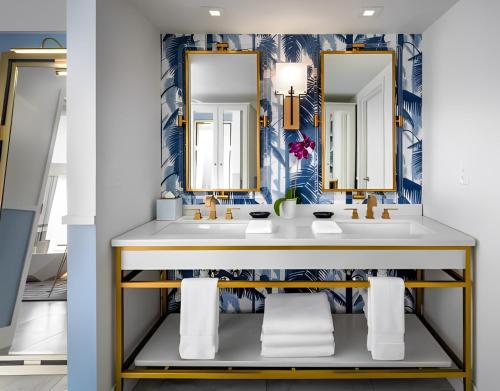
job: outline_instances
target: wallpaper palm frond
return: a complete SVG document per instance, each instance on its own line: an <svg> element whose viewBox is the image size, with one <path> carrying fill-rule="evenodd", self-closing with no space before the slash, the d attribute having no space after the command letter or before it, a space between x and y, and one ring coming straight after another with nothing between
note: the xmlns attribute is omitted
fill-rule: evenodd
<svg viewBox="0 0 500 391"><path fill-rule="evenodd" d="M261 58L261 115L268 115L269 126L260 130L261 148L261 191L256 193L232 193L226 204L272 203L283 195L292 182L296 183L303 203L352 203L352 193L321 193L321 143L319 129L314 128L314 114L320 114L319 58L321 50L344 50L354 43L364 43L370 50L394 50L397 56L397 110L405 119L404 127L397 128L397 151L396 155L397 181L397 197L382 193L378 194L380 203L421 203L422 185L422 67L421 34L328 34L322 35L300 34L164 34L161 41L162 47L161 103L162 115L161 143L162 153L162 189L180 193L186 204L200 204L206 193L185 193L184 160L184 129L176 126L177 114L184 114L184 54L186 50L215 50L216 42L228 42L230 50L259 50ZM301 134L297 132L284 131L282 121L282 97L274 93L275 68L277 62L302 62L308 65L307 95L301 97L301 133L316 141L316 150L309 159L301 161L299 166L288 154L288 143L300 139ZM235 277L233 271L217 271L223 277L261 280L266 279L306 279L313 278L317 280L344 279L354 271L337 270L257 270L253 271L243 271ZM262 311L265 296L273 290L250 290L221 290L221 310L231 312ZM359 290L351 289L325 290L334 312L358 312L362 310L363 300ZM179 295L177 291L170 295L172 309L178 308ZM197 276L199 271L179 271L178 276ZM412 295L408 295L406 301L407 309L413 309ZM354 272L367 274L368 270Z"/></svg>

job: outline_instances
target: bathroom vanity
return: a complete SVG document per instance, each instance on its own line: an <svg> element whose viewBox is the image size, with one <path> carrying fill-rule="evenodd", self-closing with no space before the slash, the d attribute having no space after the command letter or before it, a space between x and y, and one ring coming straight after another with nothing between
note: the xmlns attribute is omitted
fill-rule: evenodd
<svg viewBox="0 0 500 391"><path fill-rule="evenodd" d="M344 232L340 234L314 234L311 228L314 217L300 216L292 220L273 219L273 234L245 234L247 220L194 220L191 215L172 222L152 221L112 240L116 256L116 338L117 384L128 378L257 379L281 379L286 378L319 379L416 378L464 378L464 384L470 384L471 368L471 250L475 243L471 237L425 217L397 215L391 219L353 220L346 214L335 219ZM186 269L417 269L418 279L404 282L407 288L416 288L417 302L416 314L406 314L406 358L401 361L373 361L366 347L366 321L363 314L334 314L336 354L326 358L264 358L260 356L260 335L263 314L222 314L219 331L221 349L214 360L182 360L178 354L179 334L179 314L167 314L167 290L180 287L180 280L167 280L167 270ZM423 313L423 289L445 289L460 288L463 293L464 358L459 359L427 322ZM162 300L157 321L130 357L123 357L123 289L160 289ZM219 282L219 288L368 288L368 281L256 281L234 280ZM158 270L161 278L155 281L135 281L135 277L143 270ZM425 280L424 270L443 270L449 278L438 281Z"/></svg>

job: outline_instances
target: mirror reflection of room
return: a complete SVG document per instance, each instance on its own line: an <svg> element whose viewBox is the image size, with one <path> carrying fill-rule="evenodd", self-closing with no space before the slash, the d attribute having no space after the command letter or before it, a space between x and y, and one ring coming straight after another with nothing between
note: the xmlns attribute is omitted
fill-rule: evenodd
<svg viewBox="0 0 500 391"><path fill-rule="evenodd" d="M61 360L66 358L67 278L67 242L66 227L62 222L62 216L67 215L66 174L67 159L66 138L67 133L66 108L66 54L53 54L44 52L52 49L33 49L33 53L18 53L14 50L2 53L2 64L12 64L0 69L0 85L4 94L4 108L2 120L0 167L0 263L2 267L0 278L0 355L4 357L15 356L47 355L48 360L56 359ZM66 51L58 46L57 50Z"/></svg>
<svg viewBox="0 0 500 391"><path fill-rule="evenodd" d="M193 190L239 190L257 188L257 122L258 104L257 93L258 87L257 64L257 53L203 53L189 52L188 56L189 70L189 102L190 114L188 164L190 168L189 187Z"/></svg>
<svg viewBox="0 0 500 391"><path fill-rule="evenodd" d="M394 186L393 74L393 54L389 52L371 53L354 53L333 53L323 54L324 77L323 81L324 95L324 190L352 190L356 189L375 190L391 190Z"/></svg>

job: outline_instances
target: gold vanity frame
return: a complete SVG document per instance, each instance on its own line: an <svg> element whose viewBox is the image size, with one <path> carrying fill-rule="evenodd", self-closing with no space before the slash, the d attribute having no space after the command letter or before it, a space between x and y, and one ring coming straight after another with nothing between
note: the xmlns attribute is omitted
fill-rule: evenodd
<svg viewBox="0 0 500 391"><path fill-rule="evenodd" d="M116 391L123 391L123 379L356 379L408 379L457 378L463 380L464 391L473 391L472 380L472 247L463 246L234 246L128 246L114 248L115 256L116 321L115 326L115 363ZM379 251L383 250L442 251L458 250L463 252L465 262L463 271L442 269L452 280L440 281L425 281L424 270L417 270L417 280L405 281L405 287L416 289L416 314L425 326L453 361L455 367L447 368L394 368L390 367L378 368L272 368L194 367L187 369L183 367L169 367L154 369L143 367L135 367L133 364L136 357L168 315L168 289L180 288L181 280L167 280L167 270L158 270L161 278L155 281L133 281L142 270L129 271L126 275L122 268L122 251L194 251L235 251L268 250L284 251L305 250L309 251L326 250L332 251L332 257L336 251L354 250ZM424 289L435 289L457 288L462 290L463 314L463 357L459 358L440 335L425 319L423 310L424 302ZM124 357L124 289L160 289L160 306L157 319L145 336L128 357ZM364 288L369 287L369 281L219 281L218 286L224 288Z"/></svg>
<svg viewBox="0 0 500 391"><path fill-rule="evenodd" d="M390 54L392 57L392 98L393 114L392 119L393 129L392 133L393 177L393 188L379 189L362 188L354 189L334 189L326 188L325 183L325 164L322 164L322 180L321 185L324 192L397 192L396 183L396 124L398 120L396 117L396 55L394 51L388 50L362 50L342 51L331 51L333 50L320 51L321 87L323 92L321 95L321 118L322 156L325 156L326 125L324 105L325 107L325 96L324 92L325 78L324 71L325 73L324 59L325 55L348 55L369 54Z"/></svg>
<svg viewBox="0 0 500 391"><path fill-rule="evenodd" d="M184 126L185 132L185 153L186 175L186 182L185 186L187 192L256 192L260 191L261 180L260 165L260 125L261 127L260 110L261 87L260 80L260 51L246 50L227 50L223 47L216 51L204 50L186 50L184 54L184 67L185 83L184 81L185 100L184 104L185 110L185 116L180 118L178 122L180 126ZM189 146L190 140L189 136L190 132L190 104L189 63L189 57L197 54L224 55L247 54L256 56L256 83L257 87L256 98L256 127L255 131L256 143L256 188L234 189L226 189L222 188L210 189L195 189L191 188L190 179L190 174L191 170L190 163L190 155Z"/></svg>
<svg viewBox="0 0 500 391"><path fill-rule="evenodd" d="M7 166L7 161L12 123L12 117L14 105L15 90L17 82L18 72L19 68L26 67L41 67L57 69L66 68L66 54L61 54L27 53L3 52L1 56L0 65L0 139L1 143L0 158L0 208L2 204L4 188L5 175Z"/></svg>

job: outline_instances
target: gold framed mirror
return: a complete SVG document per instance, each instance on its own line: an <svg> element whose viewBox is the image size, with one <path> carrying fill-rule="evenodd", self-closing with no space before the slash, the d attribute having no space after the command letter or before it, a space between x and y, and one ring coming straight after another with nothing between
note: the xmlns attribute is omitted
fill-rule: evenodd
<svg viewBox="0 0 500 391"><path fill-rule="evenodd" d="M260 190L260 57L259 51L194 51L188 50L185 54L185 116L186 192L251 192Z"/></svg>
<svg viewBox="0 0 500 391"><path fill-rule="evenodd" d="M22 49L23 53L8 52L2 53L0 64L0 260L9 260L2 263L2 273L0 279L4 299L0 307L0 346L9 346L12 342L33 253L48 253L50 238L54 247L61 243L48 235L48 214L52 206L56 204L50 194L54 194L56 179L53 170L57 136L60 130L66 132L65 109L66 85L66 57L63 48L51 49L38 48L36 49ZM65 170L65 164L57 164L60 173Z"/></svg>
<svg viewBox="0 0 500 391"><path fill-rule="evenodd" d="M320 56L321 76L322 178L322 190L326 192L360 192L371 191L396 192L396 84L395 53L391 51L362 51L321 51Z"/></svg>

